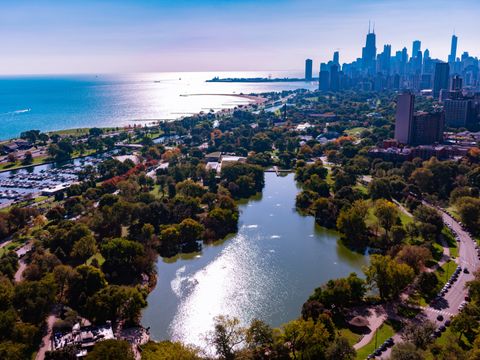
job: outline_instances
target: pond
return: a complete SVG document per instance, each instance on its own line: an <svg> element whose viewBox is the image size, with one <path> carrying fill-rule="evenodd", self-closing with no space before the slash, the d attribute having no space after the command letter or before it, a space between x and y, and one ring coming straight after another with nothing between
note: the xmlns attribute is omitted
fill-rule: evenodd
<svg viewBox="0 0 480 360"><path fill-rule="evenodd" d="M275 173L265 173L265 187L262 194L240 205L240 217L238 233L216 245L204 246L201 253L180 256L174 259L159 259L157 264L158 280L156 287L148 298L148 306L143 313L142 324L150 329L152 340L172 339L207 348L205 336L213 327L213 317L220 314L238 317L245 326L254 318L262 319L274 327L299 317L302 305L315 288L330 279L345 276L352 272L361 273L361 268L368 264L368 257L351 251L341 244L338 233L317 226L313 217L302 216L295 209L295 198L299 190L292 174L277 177Z"/></svg>

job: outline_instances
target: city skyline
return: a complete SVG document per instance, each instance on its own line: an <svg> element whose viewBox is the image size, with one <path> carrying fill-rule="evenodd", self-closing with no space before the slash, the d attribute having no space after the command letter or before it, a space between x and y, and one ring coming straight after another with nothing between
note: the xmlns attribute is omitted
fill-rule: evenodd
<svg viewBox="0 0 480 360"><path fill-rule="evenodd" d="M264 1L260 4L251 0L153 1L90 1L62 3L54 0L42 0L34 3L23 1L2 5L0 32L3 50L0 59L0 74L13 74L96 73L168 71L291 70L301 71L300 63L310 57L313 61L316 75L319 63L330 60L334 51L339 51L341 63L350 62L361 56L361 50L369 20L375 23L377 38L377 49L380 53L384 44L391 44L392 51L407 47L411 52L413 40L420 40L422 50L429 48L431 58L448 59L451 35L455 32L458 37L457 57L466 51L477 57L475 15L480 9L480 3L471 0L449 1L425 1L420 4L413 1L383 0L342 0L332 4L324 1L300 0Z"/></svg>

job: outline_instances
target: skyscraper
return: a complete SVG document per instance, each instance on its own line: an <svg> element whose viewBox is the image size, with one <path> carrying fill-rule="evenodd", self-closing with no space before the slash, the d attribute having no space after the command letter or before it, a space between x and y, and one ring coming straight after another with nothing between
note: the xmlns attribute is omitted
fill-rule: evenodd
<svg viewBox="0 0 480 360"><path fill-rule="evenodd" d="M436 63L435 66L434 80L433 89L433 94L434 98L438 98L440 94L441 90L448 90L449 88L449 74L450 68L448 63Z"/></svg>
<svg viewBox="0 0 480 360"><path fill-rule="evenodd" d="M333 57L333 62L335 65L339 65L340 64L339 61L339 51L335 51Z"/></svg>
<svg viewBox="0 0 480 360"><path fill-rule="evenodd" d="M305 80L307 81L311 81L312 79L313 61L310 59L306 59L305 64Z"/></svg>
<svg viewBox="0 0 480 360"><path fill-rule="evenodd" d="M322 63L320 67L319 80L319 90L324 91L329 91L330 87L330 73L326 64Z"/></svg>
<svg viewBox="0 0 480 360"><path fill-rule="evenodd" d="M448 62L450 63L454 63L456 60L457 47L458 37L454 34L453 36L452 34L451 45L451 50L450 54L448 58Z"/></svg>
<svg viewBox="0 0 480 360"><path fill-rule="evenodd" d="M379 55L380 66L379 67L380 72L385 73L383 74L388 75L390 74L391 62L391 45L386 44L388 45L384 45L383 53Z"/></svg>
<svg viewBox="0 0 480 360"><path fill-rule="evenodd" d="M397 105L395 121L395 140L402 144L408 144L412 142L413 121L414 105L415 96L409 92L398 95L397 100Z"/></svg>
<svg viewBox="0 0 480 360"><path fill-rule="evenodd" d="M457 75L456 75L452 78L451 85L451 90L454 91L461 91L463 88L463 81L461 77Z"/></svg>
<svg viewBox="0 0 480 360"><path fill-rule="evenodd" d="M366 44L362 51L362 59L363 69L371 75L375 74L375 64L377 51L376 46L376 38L375 31L371 32L369 23L369 30L366 39Z"/></svg>
<svg viewBox="0 0 480 360"><path fill-rule="evenodd" d="M340 88L340 79L339 75L338 66L336 65L332 65L330 68L330 90L333 91L338 91Z"/></svg>
<svg viewBox="0 0 480 360"><path fill-rule="evenodd" d="M416 40L414 42L413 40L412 53L412 58L416 57L419 51L421 51L421 41L417 40Z"/></svg>
<svg viewBox="0 0 480 360"><path fill-rule="evenodd" d="M413 115L412 130L412 134L410 142L411 145L430 145L443 142L444 122L444 112L418 112Z"/></svg>

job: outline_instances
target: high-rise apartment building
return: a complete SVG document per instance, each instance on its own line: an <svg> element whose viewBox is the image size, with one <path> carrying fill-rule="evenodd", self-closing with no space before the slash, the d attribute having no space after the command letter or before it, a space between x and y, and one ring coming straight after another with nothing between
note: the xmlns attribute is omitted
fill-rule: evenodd
<svg viewBox="0 0 480 360"><path fill-rule="evenodd" d="M412 136L413 121L414 105L415 96L410 93L402 93L397 98L397 104L395 122L395 139L400 143L404 144L408 144L411 142Z"/></svg>
<svg viewBox="0 0 480 360"><path fill-rule="evenodd" d="M437 99L440 95L441 90L448 90L449 88L449 74L450 68L448 63L436 63L435 66L434 80L433 89L433 96Z"/></svg>
<svg viewBox="0 0 480 360"><path fill-rule="evenodd" d="M313 79L313 75L312 77L313 71L313 61L310 59L306 59L305 64L305 80L310 81Z"/></svg>

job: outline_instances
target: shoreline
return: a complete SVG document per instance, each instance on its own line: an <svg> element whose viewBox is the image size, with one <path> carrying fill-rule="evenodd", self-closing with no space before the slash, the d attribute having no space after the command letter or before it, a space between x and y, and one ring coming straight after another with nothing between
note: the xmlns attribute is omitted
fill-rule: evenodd
<svg viewBox="0 0 480 360"><path fill-rule="evenodd" d="M246 99L250 101L255 104L261 104L266 103L267 99L259 95L239 94L235 94L215 93L211 94L207 93L197 93L193 94L189 94L179 95L183 97L198 96L226 96L242 98ZM224 110L226 109L221 109Z"/></svg>

